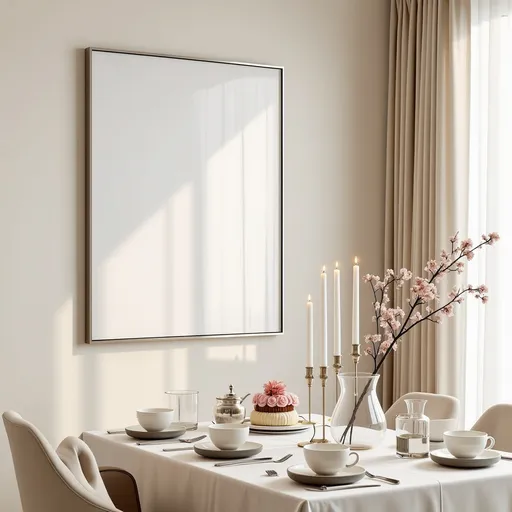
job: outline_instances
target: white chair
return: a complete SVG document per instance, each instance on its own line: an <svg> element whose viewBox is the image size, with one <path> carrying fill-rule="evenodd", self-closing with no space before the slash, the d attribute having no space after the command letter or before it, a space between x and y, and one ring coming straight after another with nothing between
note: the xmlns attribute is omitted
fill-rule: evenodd
<svg viewBox="0 0 512 512"><path fill-rule="evenodd" d="M10 411L2 414L11 450L22 506L24 512L141 512L136 484L130 474L125 471L109 468L100 471L89 447L78 438L68 437L54 450L38 429L15 412Z"/></svg>
<svg viewBox="0 0 512 512"><path fill-rule="evenodd" d="M497 404L486 410L477 421L472 428L472 430L483 431L495 438L495 449L508 452L512 452L512 404Z"/></svg>
<svg viewBox="0 0 512 512"><path fill-rule="evenodd" d="M425 414L432 420L458 418L460 404L458 399L452 396L439 394L418 392L413 392L405 394L401 397L386 411L385 415L388 428L395 429L395 420L397 415L408 412L405 402L406 399L420 399L427 400L425 410Z"/></svg>

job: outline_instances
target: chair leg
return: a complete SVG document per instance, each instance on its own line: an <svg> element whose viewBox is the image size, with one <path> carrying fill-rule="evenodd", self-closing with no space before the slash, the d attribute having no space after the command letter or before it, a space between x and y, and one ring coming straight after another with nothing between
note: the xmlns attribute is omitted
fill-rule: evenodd
<svg viewBox="0 0 512 512"><path fill-rule="evenodd" d="M133 476L128 472L119 468L105 467L99 467L100 473L108 493L112 501L116 507L123 512L141 512L141 506L136 482Z"/></svg>

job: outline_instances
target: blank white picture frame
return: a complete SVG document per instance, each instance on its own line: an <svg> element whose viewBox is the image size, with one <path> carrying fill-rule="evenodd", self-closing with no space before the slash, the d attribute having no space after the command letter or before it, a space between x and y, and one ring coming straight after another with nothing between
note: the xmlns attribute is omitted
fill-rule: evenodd
<svg viewBox="0 0 512 512"><path fill-rule="evenodd" d="M215 61L94 48L86 48L87 187L86 343L102 342L282 334L283 284L282 182L283 168L283 69L279 67Z"/></svg>

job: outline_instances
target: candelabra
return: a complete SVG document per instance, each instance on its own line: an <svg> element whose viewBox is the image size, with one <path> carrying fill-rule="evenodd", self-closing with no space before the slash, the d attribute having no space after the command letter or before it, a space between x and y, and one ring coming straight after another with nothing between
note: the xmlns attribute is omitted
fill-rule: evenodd
<svg viewBox="0 0 512 512"><path fill-rule="evenodd" d="M340 393L340 389L339 385L338 376L341 370L342 365L341 364L341 355L333 355L334 359L333 366L334 369L336 382L335 383L335 392L336 404L338 401Z"/></svg>

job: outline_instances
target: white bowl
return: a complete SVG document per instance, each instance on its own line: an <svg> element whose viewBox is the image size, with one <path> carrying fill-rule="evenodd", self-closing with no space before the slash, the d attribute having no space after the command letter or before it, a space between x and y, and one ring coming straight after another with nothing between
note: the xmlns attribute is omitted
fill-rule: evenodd
<svg viewBox="0 0 512 512"><path fill-rule="evenodd" d="M166 408L144 408L136 411L138 423L149 432L156 432L164 430L170 426L174 416L174 410Z"/></svg>
<svg viewBox="0 0 512 512"><path fill-rule="evenodd" d="M249 424L215 424L209 426L209 433L212 443L221 450L234 450L239 448L247 441L249 434Z"/></svg>
<svg viewBox="0 0 512 512"><path fill-rule="evenodd" d="M448 419L430 419L430 440L436 442L441 442L444 440L443 437L444 432L451 431L456 429L458 425L458 420L455 418Z"/></svg>

